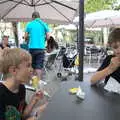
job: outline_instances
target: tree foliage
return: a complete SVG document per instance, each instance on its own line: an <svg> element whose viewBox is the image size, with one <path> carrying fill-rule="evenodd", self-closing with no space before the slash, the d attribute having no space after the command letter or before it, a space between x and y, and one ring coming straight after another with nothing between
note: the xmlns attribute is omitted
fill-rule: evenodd
<svg viewBox="0 0 120 120"><path fill-rule="evenodd" d="M117 0L86 0L85 5L85 12L87 13L94 12L107 9L113 9L113 7Z"/></svg>

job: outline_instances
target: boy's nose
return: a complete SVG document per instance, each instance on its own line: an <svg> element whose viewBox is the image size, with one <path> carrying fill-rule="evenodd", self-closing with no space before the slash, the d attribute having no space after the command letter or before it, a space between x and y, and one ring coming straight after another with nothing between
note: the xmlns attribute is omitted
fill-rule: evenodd
<svg viewBox="0 0 120 120"><path fill-rule="evenodd" d="M118 48L117 50L116 48L116 53L120 53L120 48Z"/></svg>
<svg viewBox="0 0 120 120"><path fill-rule="evenodd" d="M33 68L31 66L30 72L32 73L33 72Z"/></svg>

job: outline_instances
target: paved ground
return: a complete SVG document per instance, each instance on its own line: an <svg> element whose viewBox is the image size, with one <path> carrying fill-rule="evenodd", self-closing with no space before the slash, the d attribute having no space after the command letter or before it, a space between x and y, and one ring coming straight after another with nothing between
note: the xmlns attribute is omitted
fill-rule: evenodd
<svg viewBox="0 0 120 120"><path fill-rule="evenodd" d="M76 74L69 75L68 76L69 72L64 70L65 69L61 69L61 71L58 70L60 66L59 65L58 63L55 68L55 66L54 65L52 70L47 70L44 75L43 80L47 82L47 84L44 88L49 94L51 97L58 91L60 87L60 83L63 82L65 82L65 80L75 80ZM93 67L96 68L100 65L98 64L93 64L95 63L91 64L85 63L84 66L84 70L85 70L92 67L93 69ZM27 95L26 99L28 103L31 97L34 92L29 90L27 90ZM90 78L93 73L84 73L84 80L86 80L85 76L87 75L87 81L89 76L89 80ZM61 72L62 74L62 78L58 78L57 75L58 72ZM40 104L44 103L46 100L45 98L44 100L39 103ZM66 78L68 79L63 79Z"/></svg>
<svg viewBox="0 0 120 120"><path fill-rule="evenodd" d="M65 80L64 78L68 78L66 79L68 80L71 79L71 76L67 75L69 74L69 71L65 71L63 67L60 71L59 71L59 67L60 67L59 63L57 63L56 66L52 66L52 70L49 70L47 69L43 77L43 80L47 82L47 85L44 87L47 92L52 96L53 96L55 92L59 89L60 85L61 82ZM100 66L99 65L98 63L94 63L88 64L90 63L85 63L84 66L84 72L85 70L89 72L85 72L84 74L88 74L90 73L89 77L90 77L92 73L90 72L93 72L88 70L88 68L92 68L96 69ZM29 90L28 92L27 90L27 100L28 102L31 96L31 94L35 93ZM58 78L57 75L58 72L60 72L61 73L63 77L62 78ZM72 74L72 78L73 79L75 79L76 74ZM92 70L94 71L96 70ZM84 79L85 81L85 78Z"/></svg>
<svg viewBox="0 0 120 120"><path fill-rule="evenodd" d="M51 97L58 91L60 87L60 83L63 82L67 82L62 80L65 80L62 78L58 78L57 76L57 72L59 71L55 70L50 70L52 71L49 71L46 73L44 78L47 83L48 84L44 87L47 92L48 92ZM65 76L68 75L67 78L67 80L75 80L75 76L77 75L73 74L69 76L68 73L69 72L63 71L62 73L63 77L67 77ZM27 101L29 101L31 96L34 92L33 92L29 90L27 90ZM92 73L88 73L86 74L84 74L84 81L86 79L85 76L87 75L87 80L89 77L89 80ZM39 104L43 104L46 100L45 98L44 100L39 103Z"/></svg>

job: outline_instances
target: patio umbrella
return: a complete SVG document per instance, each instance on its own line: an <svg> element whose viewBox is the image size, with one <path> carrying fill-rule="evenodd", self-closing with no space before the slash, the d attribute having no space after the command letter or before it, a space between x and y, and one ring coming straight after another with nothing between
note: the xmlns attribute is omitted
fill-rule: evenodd
<svg viewBox="0 0 120 120"><path fill-rule="evenodd" d="M72 22L74 18L77 13L78 6L79 0L0 0L0 19L3 19L7 21L27 21L31 19L31 15L34 11L38 11L40 14L40 18L49 23L68 23Z"/></svg>
<svg viewBox="0 0 120 120"><path fill-rule="evenodd" d="M112 10L102 10L104 11L100 11L92 13L86 15L84 23L85 23L85 27L90 28L91 27L95 28L96 27L107 27L120 26L120 11ZM79 17L76 17L74 20L75 23L78 23L79 19Z"/></svg>
<svg viewBox="0 0 120 120"><path fill-rule="evenodd" d="M79 80L83 80L83 50L84 50L82 46L83 46L84 42L84 18L83 20L84 12L84 0L0 0L0 20L3 19L6 21L27 21L31 19L31 15L33 11L37 11L40 12L40 18L49 23L69 23L73 22L74 17L77 15L78 11L79 11L80 20L79 25L79 40L78 44L79 44L81 48L78 50L80 54L79 53L79 58L81 55L81 63L79 67ZM77 11L78 7L80 9Z"/></svg>

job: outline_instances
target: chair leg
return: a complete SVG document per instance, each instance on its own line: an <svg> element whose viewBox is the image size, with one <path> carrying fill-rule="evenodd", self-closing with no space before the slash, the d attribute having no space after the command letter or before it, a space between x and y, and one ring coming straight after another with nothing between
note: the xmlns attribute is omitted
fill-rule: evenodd
<svg viewBox="0 0 120 120"><path fill-rule="evenodd" d="M0 81L3 81L3 74L1 74Z"/></svg>

